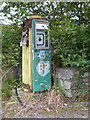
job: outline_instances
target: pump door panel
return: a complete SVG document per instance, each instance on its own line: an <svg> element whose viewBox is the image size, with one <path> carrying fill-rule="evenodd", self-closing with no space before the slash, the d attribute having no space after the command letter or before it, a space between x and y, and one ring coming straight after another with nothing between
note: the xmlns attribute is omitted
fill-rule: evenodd
<svg viewBox="0 0 90 120"><path fill-rule="evenodd" d="M32 67L33 81L33 92L39 91L43 91L47 89L50 89L51 87L51 59L50 52L51 54L50 50L49 45L50 47L49 39L48 24L48 22L46 21L37 20L33 20L32 25L33 27L34 25L34 28L32 34L33 38L33 42L31 43L33 43L32 48L33 46L32 57L32 63L33 63L32 65L33 69ZM34 36L35 34L35 38Z"/></svg>

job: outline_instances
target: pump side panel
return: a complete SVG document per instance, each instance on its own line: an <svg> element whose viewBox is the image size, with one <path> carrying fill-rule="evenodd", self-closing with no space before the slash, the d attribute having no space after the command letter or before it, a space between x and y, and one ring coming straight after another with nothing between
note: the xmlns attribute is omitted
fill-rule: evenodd
<svg viewBox="0 0 90 120"><path fill-rule="evenodd" d="M32 29L30 27L29 32L29 53L28 57L29 61L29 83L31 90L32 88Z"/></svg>
<svg viewBox="0 0 90 120"><path fill-rule="evenodd" d="M50 89L51 87L51 56L50 54L51 52L49 48L47 49L37 49L35 48L35 44L36 40L34 40L38 37L35 38L35 34L36 36L35 31L36 31L35 28L35 22L40 20L33 20L32 23L32 30L33 28L32 33L32 68L33 82L32 80L33 84L33 92L39 91L43 91L47 89Z"/></svg>
<svg viewBox="0 0 90 120"><path fill-rule="evenodd" d="M23 46L22 49L22 82L25 84L29 84L29 58L28 60L29 52L29 48L25 46Z"/></svg>
<svg viewBox="0 0 90 120"><path fill-rule="evenodd" d="M22 46L22 81L25 85L29 85L30 89L32 89L32 30L33 29L29 28L29 34L28 32L29 36L28 38L29 42L29 46L28 47L25 45Z"/></svg>

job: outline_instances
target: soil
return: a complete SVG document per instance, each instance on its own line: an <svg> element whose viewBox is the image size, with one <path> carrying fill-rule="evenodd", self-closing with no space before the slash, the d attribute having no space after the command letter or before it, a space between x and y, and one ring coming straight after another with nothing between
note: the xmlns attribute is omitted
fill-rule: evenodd
<svg viewBox="0 0 90 120"><path fill-rule="evenodd" d="M54 90L48 91L50 92L38 93L33 93L25 92L21 90L19 90L19 94L22 101L24 105L22 107L18 101L14 92L13 93L12 97L9 99L3 99L2 102L2 118L88 118L88 109L89 105L88 104L88 100L86 96L83 100L83 98L66 98L65 96L61 96L61 95L56 93L58 92Z"/></svg>

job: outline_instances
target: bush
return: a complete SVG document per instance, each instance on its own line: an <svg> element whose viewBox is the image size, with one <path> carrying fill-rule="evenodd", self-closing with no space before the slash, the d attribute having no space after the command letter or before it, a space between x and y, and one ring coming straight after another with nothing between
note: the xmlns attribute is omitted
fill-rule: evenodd
<svg viewBox="0 0 90 120"><path fill-rule="evenodd" d="M90 68L90 37L90 24L84 25L86 24L81 24L75 23L68 19L61 21L56 20L56 25L52 26L52 29L50 31L52 43L52 45L54 48L54 56L52 60L53 60L55 65L58 67L74 67L78 69L76 70L80 73L77 79L76 80L76 86L78 86L78 90L81 95L83 95L87 94L87 89L83 82L81 82L82 75L86 72L86 70Z"/></svg>
<svg viewBox="0 0 90 120"><path fill-rule="evenodd" d="M54 53L55 55L54 60L55 64L59 64L63 67L68 67L66 66L74 67L78 67L89 68L90 66L90 52L89 54L90 48L90 24L86 25L83 24L79 25L74 23L69 20L64 20L66 21L57 21L58 26L53 26L53 29L50 31L51 35L52 44L54 47Z"/></svg>
<svg viewBox="0 0 90 120"><path fill-rule="evenodd" d="M21 87L21 78L20 74L21 74L19 69L19 71L18 76L19 74L19 78L16 82L16 73L15 75L16 71L16 68L13 68L13 65L10 70L10 68L7 70L6 71L4 74L4 76L2 82L2 90L1 88L2 94L2 98L10 98L12 95L12 91L15 87L16 86L18 87L16 88ZM8 72L7 73L7 71L8 71Z"/></svg>
<svg viewBox="0 0 90 120"><path fill-rule="evenodd" d="M21 27L20 27L16 25L6 25L8 26L3 26L2 29L2 66L3 68L10 67L16 64L17 62L19 51L19 46L21 39Z"/></svg>

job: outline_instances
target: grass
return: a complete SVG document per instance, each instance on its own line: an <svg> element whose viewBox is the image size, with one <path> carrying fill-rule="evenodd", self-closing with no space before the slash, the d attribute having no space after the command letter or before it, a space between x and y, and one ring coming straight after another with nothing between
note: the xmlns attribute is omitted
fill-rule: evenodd
<svg viewBox="0 0 90 120"><path fill-rule="evenodd" d="M13 80L9 79L5 79L7 80L2 81L2 90L1 88L2 94L2 98L10 98L12 95L12 90L13 84Z"/></svg>
<svg viewBox="0 0 90 120"><path fill-rule="evenodd" d="M83 110L84 105L86 108L87 106L85 104L81 106L73 106L71 107L67 106L63 108L57 108L55 111L51 112L53 111L47 112L43 112L43 114L48 115L58 115L59 113L62 114L68 112L66 113L71 113L72 111L72 114L74 110L75 111ZM82 108L82 106L83 106L83 107ZM85 110L84 109L84 111L85 111Z"/></svg>

